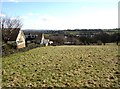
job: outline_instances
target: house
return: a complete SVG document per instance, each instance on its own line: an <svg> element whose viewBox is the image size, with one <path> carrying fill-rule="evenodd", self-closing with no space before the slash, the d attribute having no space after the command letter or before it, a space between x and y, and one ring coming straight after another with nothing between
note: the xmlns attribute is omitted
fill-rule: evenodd
<svg viewBox="0 0 120 89"><path fill-rule="evenodd" d="M26 47L25 42L25 38L24 34L22 30L19 29L21 28L13 28L15 29L11 28L7 28L3 30L2 31L2 40L6 42L4 43L10 43L8 44L15 43L17 47L18 48L22 48Z"/></svg>
<svg viewBox="0 0 120 89"><path fill-rule="evenodd" d="M48 39L46 39L44 33L33 31L35 32L25 32L25 35L27 44L32 43L40 44L43 45L48 46L50 43L50 46L53 42Z"/></svg>
<svg viewBox="0 0 120 89"><path fill-rule="evenodd" d="M16 40L17 48L21 48L26 47L25 42L25 36L23 32L23 31L20 30L19 32Z"/></svg>
<svg viewBox="0 0 120 89"><path fill-rule="evenodd" d="M40 44L41 40L41 35L42 37L41 33L29 33L27 34L25 33L26 42L29 44L30 43L36 43Z"/></svg>
<svg viewBox="0 0 120 89"><path fill-rule="evenodd" d="M37 32L23 32L25 33L25 37L26 41L27 44L34 43L40 44L41 43L42 35L41 33Z"/></svg>
<svg viewBox="0 0 120 89"><path fill-rule="evenodd" d="M41 44L47 46L48 46L49 42L49 39L45 39L44 34L42 34L42 37L40 45Z"/></svg>

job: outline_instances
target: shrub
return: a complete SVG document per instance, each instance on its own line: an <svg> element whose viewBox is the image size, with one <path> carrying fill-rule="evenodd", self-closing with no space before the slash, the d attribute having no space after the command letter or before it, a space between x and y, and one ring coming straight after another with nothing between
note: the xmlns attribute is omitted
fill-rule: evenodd
<svg viewBox="0 0 120 89"><path fill-rule="evenodd" d="M6 44L8 45L10 49L16 49L17 47L16 43L8 43L10 44Z"/></svg>
<svg viewBox="0 0 120 89"><path fill-rule="evenodd" d="M11 54L20 52L24 52L34 48L41 47L42 47L42 45L33 43L29 44L28 45L27 47L19 49L16 49L16 47L17 47L15 43L11 43L13 44L4 44L2 47L2 56L9 56Z"/></svg>
<svg viewBox="0 0 120 89"><path fill-rule="evenodd" d="M16 51L14 48L15 47L10 44L4 44L2 47L2 56L6 56L12 54Z"/></svg>
<svg viewBox="0 0 120 89"><path fill-rule="evenodd" d="M97 41L97 45L102 45L102 41L98 40L100 41Z"/></svg>
<svg viewBox="0 0 120 89"><path fill-rule="evenodd" d="M41 45L40 44L30 43L32 44L28 44L27 47L19 49L17 49L17 52L24 52L34 48L41 47Z"/></svg>
<svg viewBox="0 0 120 89"><path fill-rule="evenodd" d="M30 49L37 48L35 47L40 47L40 44L30 43L32 44L28 44L27 48Z"/></svg>

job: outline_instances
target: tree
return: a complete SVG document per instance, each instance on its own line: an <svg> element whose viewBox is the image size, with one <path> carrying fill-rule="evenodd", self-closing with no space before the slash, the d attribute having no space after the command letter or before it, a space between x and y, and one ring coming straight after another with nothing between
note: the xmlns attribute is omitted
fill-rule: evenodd
<svg viewBox="0 0 120 89"><path fill-rule="evenodd" d="M81 36L79 40L81 41L79 42L81 42L85 45L89 45L90 44L90 40L91 40L89 37L85 36Z"/></svg>
<svg viewBox="0 0 120 89"><path fill-rule="evenodd" d="M10 17L1 17L0 24L1 27L0 28L2 28L2 30L6 28L12 29L21 28L23 25L19 17L12 18Z"/></svg>
<svg viewBox="0 0 120 89"><path fill-rule="evenodd" d="M120 33L115 33L111 35L111 42L116 42L117 46L119 44L120 40Z"/></svg>
<svg viewBox="0 0 120 89"><path fill-rule="evenodd" d="M0 29L2 29L2 38L3 42L7 43L7 40L10 35L12 32L12 30L20 29L22 26L23 25L20 18L18 17L13 18L9 17L5 16L7 17L0 17ZM8 31L5 31L6 30Z"/></svg>
<svg viewBox="0 0 120 89"><path fill-rule="evenodd" d="M49 39L53 41L55 45L63 45L65 41L65 37L62 35L58 35L56 36L50 36Z"/></svg>
<svg viewBox="0 0 120 89"><path fill-rule="evenodd" d="M102 42L104 45L109 42L110 42L110 41L109 37L110 38L109 34L105 33L99 33L101 34L96 34L94 37L95 40L96 38L96 41L102 41Z"/></svg>

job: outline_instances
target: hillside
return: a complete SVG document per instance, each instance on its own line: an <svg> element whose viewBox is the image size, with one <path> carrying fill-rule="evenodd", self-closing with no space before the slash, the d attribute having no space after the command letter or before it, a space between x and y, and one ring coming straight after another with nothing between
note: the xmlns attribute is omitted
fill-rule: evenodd
<svg viewBox="0 0 120 89"><path fill-rule="evenodd" d="M3 63L3 79L2 81L3 87L17 87L15 86L22 87L50 87L54 86L61 87L107 87L120 87L120 84L118 84L118 80L117 75L119 74L118 67L118 47L116 46L107 45L105 46L54 46L44 47L33 49L29 51L20 53L13 54L8 57L5 57L2 59Z"/></svg>

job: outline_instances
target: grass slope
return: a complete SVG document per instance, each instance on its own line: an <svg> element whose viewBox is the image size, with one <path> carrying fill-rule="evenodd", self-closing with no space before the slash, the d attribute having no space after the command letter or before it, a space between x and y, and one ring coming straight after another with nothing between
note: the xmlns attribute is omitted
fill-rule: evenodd
<svg viewBox="0 0 120 89"><path fill-rule="evenodd" d="M2 58L3 74L3 78L2 83L3 87L9 87L13 86L14 87L18 86L21 87L53 87L51 86L64 87L68 86L71 87L119 87L117 75L119 74L118 67L118 47L116 46L57 46L55 47L46 47L38 48L31 50L27 52L13 54L8 57Z"/></svg>

